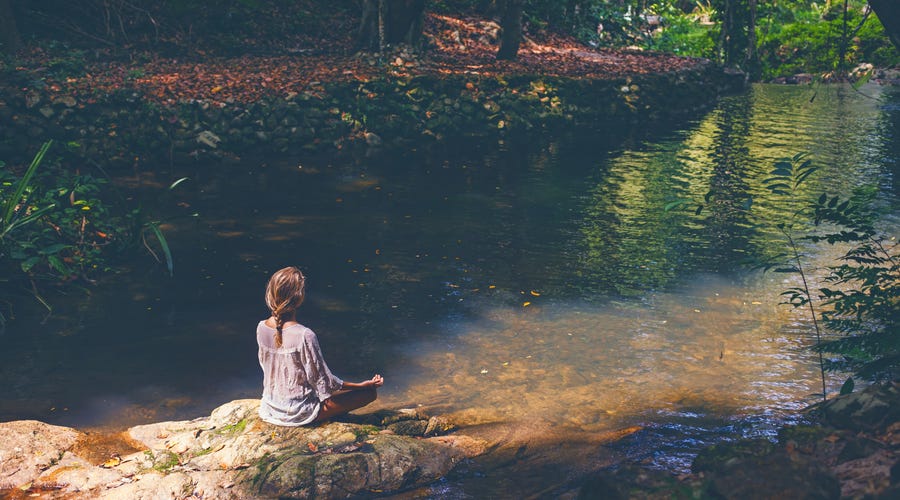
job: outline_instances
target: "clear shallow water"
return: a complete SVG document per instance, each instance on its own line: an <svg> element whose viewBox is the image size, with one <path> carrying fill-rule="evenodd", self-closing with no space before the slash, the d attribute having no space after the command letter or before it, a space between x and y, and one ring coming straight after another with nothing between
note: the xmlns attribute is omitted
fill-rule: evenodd
<svg viewBox="0 0 900 500"><path fill-rule="evenodd" d="M52 316L23 306L3 335L0 362L0 420L35 418L66 425L119 428L153 420L195 417L230 399L258 396L260 380L253 334L255 323L267 314L261 296L268 274L286 264L300 264L309 276L309 298L300 319L317 331L333 371L351 380L382 372L388 380L379 404L390 407L419 405L454 416L510 450L526 450L506 465L476 464L431 493L463 497L485 491L537 494L575 475L626 457L681 471L702 445L743 436L769 436L821 391L816 360L808 351L810 327L804 316L777 304L790 276L749 274L736 262L773 251L772 237L736 209L752 196L759 217L770 221L789 210L783 201L767 198L762 183L775 159L808 150L823 171L806 185L809 193L843 192L876 199L896 228L900 134L897 90L877 88L755 86L748 94L724 99L708 114L668 131L600 132L513 144L472 142L428 150L343 158L337 162L298 158L190 167L140 180L165 185L184 174L192 178L175 196L184 214L200 212L199 219L178 218L166 229L176 256L176 277L165 277L149 258L134 263L134 271L81 296L57 297ZM666 204L679 199L701 200L712 187L718 195L698 217L690 210L664 211ZM810 250L811 263L826 264L837 255L833 249Z"/></svg>

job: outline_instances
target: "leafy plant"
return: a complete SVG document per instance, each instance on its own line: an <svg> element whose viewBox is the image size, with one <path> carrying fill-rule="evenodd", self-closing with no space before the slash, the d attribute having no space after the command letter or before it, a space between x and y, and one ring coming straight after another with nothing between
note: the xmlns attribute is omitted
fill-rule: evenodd
<svg viewBox="0 0 900 500"><path fill-rule="evenodd" d="M159 220L146 220L146 215L143 209L140 207L132 211L133 224L136 229L135 234L139 236L141 242L144 247L158 262L162 261L149 243L147 237L148 233L155 238L159 245L165 261L167 269L170 275L174 275L174 259L168 241L160 227L163 221ZM175 181L168 187L167 192L171 192L182 183L188 180L186 176Z"/></svg>
<svg viewBox="0 0 900 500"><path fill-rule="evenodd" d="M831 224L838 229L822 236L811 236L812 241L825 241L831 244L849 244L849 248L841 258L842 264L830 267L825 282L828 286L819 288L820 297L829 308L821 316L830 329L841 334L841 338L827 342L820 348L825 351L840 354L840 358L829 362L829 368L852 371L867 380L891 380L900 364L900 252L896 240L878 232L868 221L870 217L863 213L859 206L845 200L823 194L813 205L816 225Z"/></svg>
<svg viewBox="0 0 900 500"><path fill-rule="evenodd" d="M54 203L40 208L28 205L28 196L34 188L33 181L36 172L53 141L47 141L41 148L21 178L14 182L5 178L2 183L3 189L0 193L3 198L0 204L0 214L2 218L0 222L0 245L2 245L7 237L11 232L36 220L45 213L54 208ZM7 186L12 188L11 194L7 195L6 190ZM5 166L0 162L0 167ZM0 246L0 251L4 248Z"/></svg>
<svg viewBox="0 0 900 500"><path fill-rule="evenodd" d="M866 203L824 193L814 199L806 199L801 187L819 170L805 154L799 154L778 160L763 183L770 194L786 202L781 220L768 222L757 219L757 225L770 227L783 238L786 250L748 264L755 267L776 272L797 274L801 283L782 292L786 304L807 310L813 324L822 380L822 399L827 397L825 374L828 370L848 371L863 379L873 381L894 379L900 366L900 247L894 238L880 232L873 225L876 215L865 209ZM813 273L804 250L806 245L822 244L842 245L843 254L838 265L827 266ZM666 205L665 210L685 208L692 203L685 200L676 200ZM851 376L840 389L842 393L852 390L854 382ZM734 208L752 213L752 199L742 206ZM706 204L716 196L711 191L706 198ZM705 207L700 203L695 213L699 215ZM833 355L829 360L824 357L826 353ZM825 333L834 334L827 339Z"/></svg>
<svg viewBox="0 0 900 500"><path fill-rule="evenodd" d="M839 356L823 363L823 369L851 371L866 380L890 380L900 364L900 255L895 241L876 230L871 221L876 218L860 204L824 193L813 201L804 203L802 214L810 217L815 227L801 237L812 243L826 242L831 245L844 245L847 249L840 259L841 265L827 266L825 276L818 284L814 298L793 233L784 228L796 264L784 270L801 274L803 286L783 292L794 307L808 306L815 325L818 340L816 350L820 353L830 353ZM796 193L785 188L802 184L816 170L806 160L798 166L781 162L767 179L769 188L774 194L794 197ZM823 343L813 299L820 300L820 318L830 331L841 336ZM852 388L852 377L841 390Z"/></svg>
<svg viewBox="0 0 900 500"><path fill-rule="evenodd" d="M775 223L776 228L781 233L788 244L788 252L777 255L762 266L767 269L774 267L776 272L795 273L801 277L801 286L790 288L781 293L794 308L808 308L814 327L820 367L823 400L827 398L824 357L822 350L822 331L819 324L812 294L808 272L804 264L803 255L798 245L796 230L797 217L803 213L802 209L793 213L784 221ZM795 201L797 197L797 191L801 184L819 169L801 152L790 158L786 158L776 161L774 168L763 182L766 187L772 194L789 197ZM780 259L786 259L786 265L781 265L784 261L779 262Z"/></svg>
<svg viewBox="0 0 900 500"><path fill-rule="evenodd" d="M145 248L158 262L164 262L169 274L174 273L174 263L171 249L162 229L163 219L153 215L154 211L139 206L127 212L126 198L119 195L119 204L106 201L113 190L107 189L108 179L80 172L79 168L61 166L58 160L48 161L47 156L53 142L46 142L29 165L19 176L0 162L0 257L1 281L5 282L3 299L11 308L12 298L8 293L15 289L26 291L49 310L51 305L40 295L47 285L38 286L38 281L56 286L69 285L74 282L93 282L98 275L115 271L117 260L137 248ZM187 179L182 178L172 184L166 192L171 191ZM0 313L0 326L7 318Z"/></svg>

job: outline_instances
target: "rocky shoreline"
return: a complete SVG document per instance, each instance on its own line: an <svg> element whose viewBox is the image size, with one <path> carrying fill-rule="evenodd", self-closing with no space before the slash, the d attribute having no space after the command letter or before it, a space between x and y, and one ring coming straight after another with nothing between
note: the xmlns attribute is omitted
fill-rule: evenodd
<svg viewBox="0 0 900 500"><path fill-rule="evenodd" d="M756 498L890 499L900 497L900 383L895 382L836 397L809 409L810 417L816 424L781 428L776 443L766 439L744 440L720 444L701 451L693 462L691 473L679 476L627 464L597 473L580 485L578 498L626 499L716 498L733 499Z"/></svg>
<svg viewBox="0 0 900 500"><path fill-rule="evenodd" d="M257 415L258 400L239 400L222 405L205 418L136 426L121 434L101 436L35 421L0 422L0 497L18 499L35 497L61 499L103 498L124 499L157 498L331 498L383 496L421 488L446 476L462 461L488 455L496 443L469 436L446 417L429 417L416 410L380 411L314 427L283 428L262 422ZM691 474L678 475L623 463L576 481L557 493L563 498L896 498L900 493L900 383L876 386L835 398L809 410L817 424L783 428L776 443L765 439L728 442L701 451L693 463Z"/></svg>
<svg viewBox="0 0 900 500"><path fill-rule="evenodd" d="M121 435L99 436L36 421L14 421L0 424L0 498L100 498L119 499L164 498L331 498L372 495L420 487L443 477L461 460L485 452L485 443L462 435L447 435L453 425L438 417L427 417L414 410L384 411L347 421L308 427L279 427L261 421L257 414L259 400L237 400L216 408L209 416L188 421L164 422L133 427Z"/></svg>
<svg viewBox="0 0 900 500"><path fill-rule="evenodd" d="M247 154L295 154L299 152L332 151L357 143L370 147L463 137L507 136L561 127L590 127L658 123L707 109L720 96L743 88L745 78L704 60L695 60L680 70L612 78L484 74L477 72L444 75L386 70L371 78L314 82L296 91L248 102L234 99L216 100L206 98L159 101L147 95L135 81L113 91L95 92L65 88L65 84L34 85L41 76L24 71L9 73L9 80L0 88L0 143L0 158L12 163L27 161L46 139L78 146L70 148L75 157L100 163L105 167L129 167L145 163L179 164L204 159L228 159Z"/></svg>

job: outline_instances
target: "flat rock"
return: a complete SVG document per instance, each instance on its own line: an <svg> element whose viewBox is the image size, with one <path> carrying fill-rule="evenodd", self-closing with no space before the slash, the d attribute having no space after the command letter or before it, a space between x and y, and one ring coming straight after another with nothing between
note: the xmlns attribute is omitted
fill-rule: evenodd
<svg viewBox="0 0 900 500"><path fill-rule="evenodd" d="M31 482L39 476L41 472L59 462L67 449L72 448L80 436L79 432L74 429L46 424L42 422L29 420L0 423L0 490L18 488Z"/></svg>
<svg viewBox="0 0 900 500"><path fill-rule="evenodd" d="M92 498L135 499L168 498L332 498L398 491L419 487L441 478L462 459L484 453L486 445L475 439L458 436L442 436L425 439L404 436L385 430L385 426L366 423L333 422L317 426L283 427L264 423L257 415L259 400L237 400L221 406L206 417L186 421L164 422L132 427L123 438L137 451L102 459L88 443L95 442L76 430L32 421L0 423L0 494L18 487L26 495L36 491L52 498ZM381 414L375 422L407 423L434 433L446 429L424 415L396 412L394 416Z"/></svg>

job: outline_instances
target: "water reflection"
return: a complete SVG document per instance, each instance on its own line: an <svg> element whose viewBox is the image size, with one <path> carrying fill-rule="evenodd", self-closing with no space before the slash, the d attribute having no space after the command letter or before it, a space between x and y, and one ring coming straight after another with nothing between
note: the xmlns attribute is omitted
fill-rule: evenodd
<svg viewBox="0 0 900 500"><path fill-rule="evenodd" d="M634 136L578 135L527 144L477 143L369 157L196 166L159 174L158 184L187 175L192 179L178 194L201 217L166 228L177 257L174 279L137 261L134 271L83 297L55 297L56 312L43 323L38 309L22 308L6 331L0 358L0 419L37 418L66 425L130 425L150 420L194 417L232 398L258 396L260 380L253 336L254 323L266 314L261 292L270 273L286 263L303 265L311 286L301 319L319 332L326 355L336 372L349 379L385 373L384 405L420 405L452 413L475 428L499 435L508 443L542 443L558 452L534 463L590 468L627 454L678 470L701 444L742 435L767 435L818 390L815 359L804 349L810 325L777 304L784 277L748 275L736 262L747 256L760 257L780 245L741 209L751 198L758 217L769 222L791 211L785 200L768 198L763 183L775 159L808 150L823 169L803 193L845 192L876 200L887 214L897 213L897 175L900 134L896 91L867 86L868 98L848 87L755 87L746 95L728 97L706 116L675 131ZM704 211L663 209L678 198L705 203ZM597 447L627 434L622 448ZM815 262L828 263L833 254L809 254Z"/></svg>

